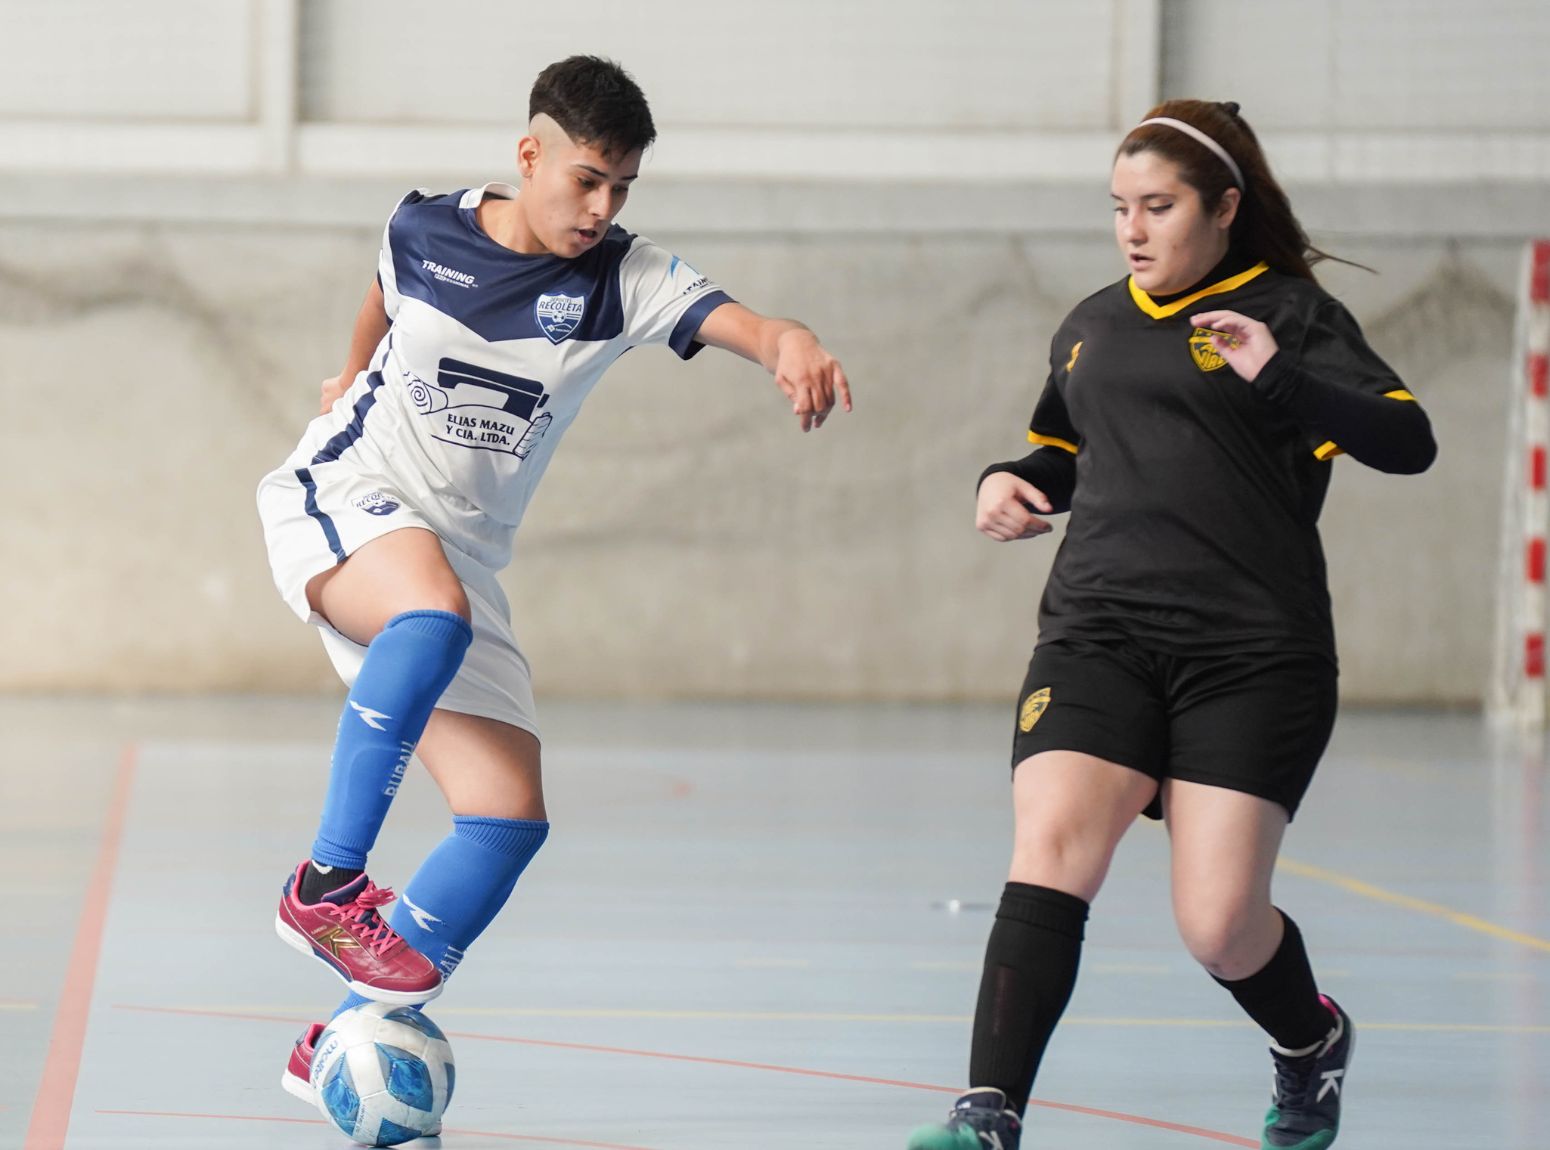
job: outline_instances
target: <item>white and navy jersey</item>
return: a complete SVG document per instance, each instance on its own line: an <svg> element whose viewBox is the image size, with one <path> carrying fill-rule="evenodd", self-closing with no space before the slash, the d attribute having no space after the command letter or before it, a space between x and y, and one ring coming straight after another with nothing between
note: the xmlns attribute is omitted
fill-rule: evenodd
<svg viewBox="0 0 1550 1150"><path fill-rule="evenodd" d="M315 420L287 466L306 470L310 482L323 483L330 463L382 478L416 505L443 538L491 569L509 563L512 537L558 442L605 370L630 347L665 343L686 360L700 349L694 338L706 315L731 298L685 261L614 224L594 247L575 259L516 253L496 243L481 228L474 211L486 196L514 198L518 190L503 183L437 196L412 192L400 202L385 230L377 271L391 327L369 366L330 413Z"/></svg>

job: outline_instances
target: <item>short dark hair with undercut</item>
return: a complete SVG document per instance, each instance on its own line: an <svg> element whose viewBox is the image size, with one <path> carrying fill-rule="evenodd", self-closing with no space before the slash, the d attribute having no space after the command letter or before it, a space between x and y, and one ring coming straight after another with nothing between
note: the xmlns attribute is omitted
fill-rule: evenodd
<svg viewBox="0 0 1550 1150"><path fill-rule="evenodd" d="M575 143L594 145L611 159L644 149L654 141L656 132L646 97L631 76L617 63L597 56L575 55L545 67L536 80L530 93L529 119L544 113L553 119Z"/></svg>

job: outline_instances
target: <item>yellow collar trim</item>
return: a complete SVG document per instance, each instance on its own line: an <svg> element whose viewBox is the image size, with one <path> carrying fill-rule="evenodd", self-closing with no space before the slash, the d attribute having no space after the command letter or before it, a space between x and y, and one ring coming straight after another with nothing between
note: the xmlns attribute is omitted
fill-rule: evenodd
<svg viewBox="0 0 1550 1150"><path fill-rule="evenodd" d="M1128 278L1128 286L1133 300L1140 309L1154 320L1171 317L1204 297L1233 291L1269 270L1269 264L1262 262L1241 273L1200 290L1188 296L1165 305L1157 305L1148 294L1137 286L1133 277Z"/></svg>

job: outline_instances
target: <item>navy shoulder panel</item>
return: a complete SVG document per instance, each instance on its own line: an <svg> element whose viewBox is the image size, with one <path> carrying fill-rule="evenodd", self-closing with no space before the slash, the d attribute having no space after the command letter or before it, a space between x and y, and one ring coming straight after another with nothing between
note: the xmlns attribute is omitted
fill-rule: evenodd
<svg viewBox="0 0 1550 1150"><path fill-rule="evenodd" d="M389 234L398 289L402 296L426 303L490 342L543 337L556 345L569 339L591 342L611 340L623 333L624 319L619 269L635 237L615 224L593 248L574 259L516 253L497 244L479 226L474 210L460 207L464 191L446 195L406 200L393 219Z"/></svg>

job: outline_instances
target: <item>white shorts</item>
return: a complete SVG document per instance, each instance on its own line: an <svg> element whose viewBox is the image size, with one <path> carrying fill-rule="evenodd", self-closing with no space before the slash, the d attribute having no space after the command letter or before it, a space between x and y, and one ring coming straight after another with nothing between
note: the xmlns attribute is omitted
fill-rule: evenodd
<svg viewBox="0 0 1550 1150"><path fill-rule="evenodd" d="M308 605L305 586L315 576L336 566L365 543L400 529L415 527L436 530L386 479L364 474L336 461L305 468L283 467L265 476L258 488L258 505L274 579L283 599L300 618L318 627L331 663L346 685L353 685L367 649L342 635ZM436 705L442 709L494 719L538 734L529 663L514 640L508 600L493 571L447 543L439 534L449 564L462 582L470 604L473 639L458 672Z"/></svg>

